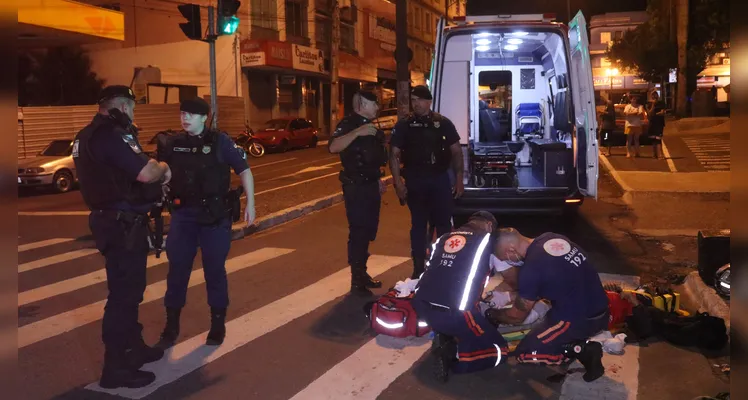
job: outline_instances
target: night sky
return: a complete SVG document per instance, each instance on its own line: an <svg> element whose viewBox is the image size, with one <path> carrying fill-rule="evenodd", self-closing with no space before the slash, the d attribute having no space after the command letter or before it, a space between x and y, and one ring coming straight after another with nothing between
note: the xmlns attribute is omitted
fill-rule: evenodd
<svg viewBox="0 0 748 400"><path fill-rule="evenodd" d="M467 0L467 7L468 15L505 14L552 13L556 13L557 21L562 22L568 22L567 13L567 0ZM581 9L588 22L591 16L608 12L639 11L646 11L647 0L569 0L572 16Z"/></svg>

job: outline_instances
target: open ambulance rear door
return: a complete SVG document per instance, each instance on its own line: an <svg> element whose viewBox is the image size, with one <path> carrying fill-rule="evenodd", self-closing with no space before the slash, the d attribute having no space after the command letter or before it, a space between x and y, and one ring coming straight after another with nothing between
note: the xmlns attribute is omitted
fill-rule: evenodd
<svg viewBox="0 0 748 400"><path fill-rule="evenodd" d="M580 10L569 24L570 63L572 83L572 95L574 107L576 138L576 152L577 178L579 190L583 195L597 199L598 180L599 168L597 133L597 124L592 73L589 51L589 43L585 18Z"/></svg>

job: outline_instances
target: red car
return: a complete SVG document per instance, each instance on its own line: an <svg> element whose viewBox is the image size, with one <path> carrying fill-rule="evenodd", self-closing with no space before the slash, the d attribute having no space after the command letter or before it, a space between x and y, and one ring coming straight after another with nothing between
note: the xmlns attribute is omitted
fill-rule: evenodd
<svg viewBox="0 0 748 400"><path fill-rule="evenodd" d="M319 131L313 125L311 121L301 118L290 118L285 118L273 119L266 122L264 127L254 133L254 138L264 146L269 149L277 149L281 151L285 151L292 148L316 147L318 140Z"/></svg>

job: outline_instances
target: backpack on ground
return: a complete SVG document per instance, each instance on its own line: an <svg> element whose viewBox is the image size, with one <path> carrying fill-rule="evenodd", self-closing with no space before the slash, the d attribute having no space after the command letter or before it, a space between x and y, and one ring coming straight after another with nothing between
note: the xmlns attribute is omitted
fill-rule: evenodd
<svg viewBox="0 0 748 400"><path fill-rule="evenodd" d="M413 293L406 297L397 297L398 292L394 289L390 289L388 292L375 301L367 303L364 308L365 313L369 319L372 329L377 333L395 337L402 338L413 336L420 337L430 332L431 328L423 321L419 321L416 313L411 304Z"/></svg>

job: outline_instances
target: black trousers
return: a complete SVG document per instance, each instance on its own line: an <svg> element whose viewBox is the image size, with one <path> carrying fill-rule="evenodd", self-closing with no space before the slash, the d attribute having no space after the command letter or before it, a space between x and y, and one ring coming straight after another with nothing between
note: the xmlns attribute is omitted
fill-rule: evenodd
<svg viewBox="0 0 748 400"><path fill-rule="evenodd" d="M145 223L129 223L117 219L116 215L94 211L89 215L89 226L94 236L97 248L105 258L108 289L109 291L104 311L102 331L102 339L108 353L120 354L142 340L142 326L138 321L139 305L142 301L146 285L146 268L149 249L148 240L148 230Z"/></svg>
<svg viewBox="0 0 748 400"><path fill-rule="evenodd" d="M365 274L365 268L369 255L368 250L370 241L375 240L378 229L381 199L378 179L366 182L358 183L343 183L344 200L349 227L348 248L348 261L354 275L358 270Z"/></svg>

